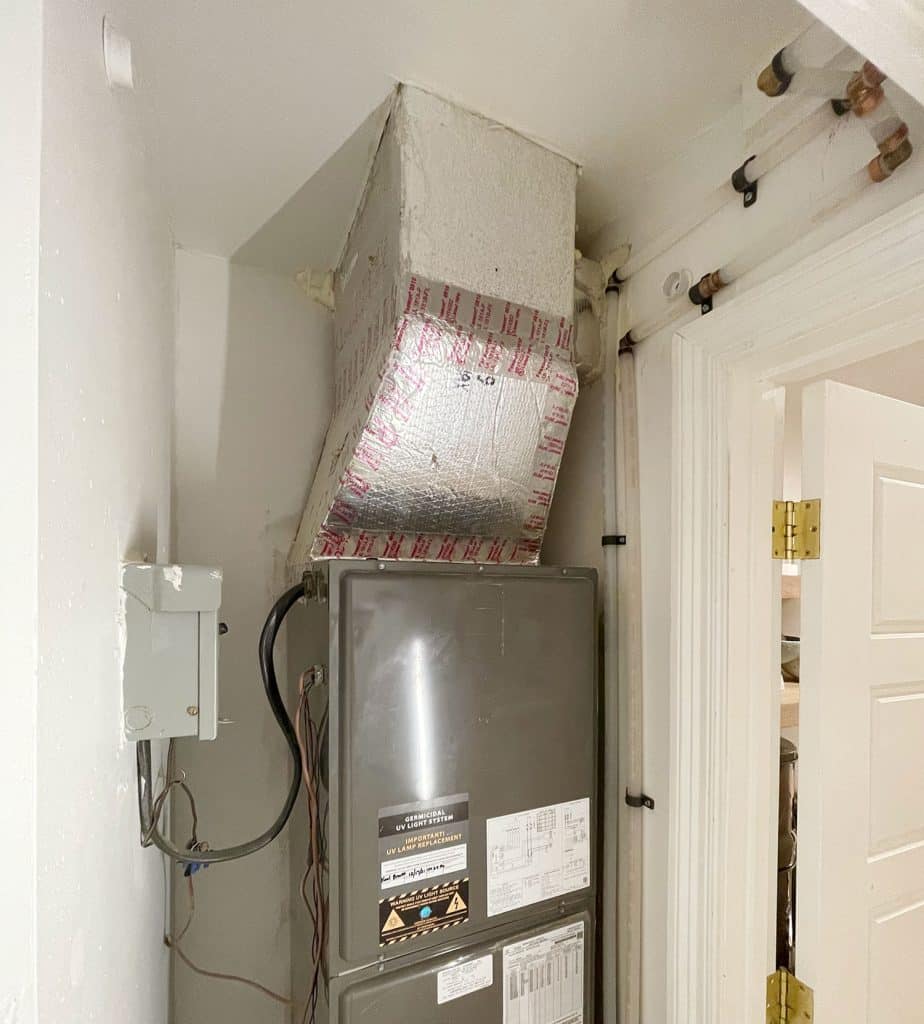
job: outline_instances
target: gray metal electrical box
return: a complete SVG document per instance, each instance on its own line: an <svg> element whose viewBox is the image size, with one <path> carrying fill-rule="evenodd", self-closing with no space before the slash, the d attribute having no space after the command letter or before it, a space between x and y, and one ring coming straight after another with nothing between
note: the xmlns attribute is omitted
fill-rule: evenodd
<svg viewBox="0 0 924 1024"><path fill-rule="evenodd" d="M124 596L123 724L126 737L132 740L195 736L204 741L217 737L217 667L218 611L221 601L222 570L210 567L127 563L122 566L121 585Z"/></svg>
<svg viewBox="0 0 924 1024"><path fill-rule="evenodd" d="M327 947L331 1022L423 1022L427 1024L574 1024L592 1020L592 975L597 867L597 647L596 578L593 570L334 560L318 566L320 598L293 612L288 625L290 675L313 665L324 666L328 683L327 836L330 923ZM311 935L303 906L294 910L293 992L304 994ZM292 875L296 893L305 868L305 830L296 820L292 832Z"/></svg>

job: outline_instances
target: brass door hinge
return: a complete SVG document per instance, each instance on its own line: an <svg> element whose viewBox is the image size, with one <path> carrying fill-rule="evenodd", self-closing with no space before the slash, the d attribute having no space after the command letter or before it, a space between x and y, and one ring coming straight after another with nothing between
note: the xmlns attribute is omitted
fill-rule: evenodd
<svg viewBox="0 0 924 1024"><path fill-rule="evenodd" d="M767 978L767 1005L766 1020L767 1024L812 1024L814 1017L814 996L812 990L784 969L780 969Z"/></svg>
<svg viewBox="0 0 924 1024"><path fill-rule="evenodd" d="M801 501L777 501L773 502L772 527L772 554L774 559L790 560L819 559L821 552L821 503L819 499L809 499Z"/></svg>

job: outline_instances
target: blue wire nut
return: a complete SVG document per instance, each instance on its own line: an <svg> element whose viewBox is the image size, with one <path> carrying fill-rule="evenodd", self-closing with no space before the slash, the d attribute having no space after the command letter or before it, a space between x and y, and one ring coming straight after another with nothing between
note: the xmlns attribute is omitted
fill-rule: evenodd
<svg viewBox="0 0 924 1024"><path fill-rule="evenodd" d="M210 865L202 862L189 862L185 864L183 875L188 878L191 877L201 870L207 869ZM186 845L186 850L192 852L208 850L208 844L203 841L190 840Z"/></svg>

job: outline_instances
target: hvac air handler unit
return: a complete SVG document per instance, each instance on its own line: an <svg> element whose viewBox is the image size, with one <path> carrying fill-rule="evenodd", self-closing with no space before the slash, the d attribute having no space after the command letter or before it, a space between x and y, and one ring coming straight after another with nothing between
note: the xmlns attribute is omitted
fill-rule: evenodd
<svg viewBox="0 0 924 1024"><path fill-rule="evenodd" d="M301 672L299 729L308 738L308 774L316 780L316 802L301 800L291 834L293 887L309 904L293 913L293 996L316 1001L315 1019L333 1024L578 1024L593 1021L593 976L597 874L597 729L595 572L586 569L365 561L321 562L314 571L311 600L294 608L288 620L288 667Z"/></svg>

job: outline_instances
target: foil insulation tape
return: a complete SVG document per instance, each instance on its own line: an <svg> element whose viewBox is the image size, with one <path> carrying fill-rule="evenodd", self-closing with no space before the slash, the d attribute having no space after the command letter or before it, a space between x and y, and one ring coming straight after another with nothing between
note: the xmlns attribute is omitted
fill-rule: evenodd
<svg viewBox="0 0 924 1024"><path fill-rule="evenodd" d="M296 546L313 558L355 557L536 564L578 390L577 374L572 361L572 323L567 319L413 276L389 296L377 313L379 330L365 336L360 362L354 360L347 379L338 371L338 402Z"/></svg>

